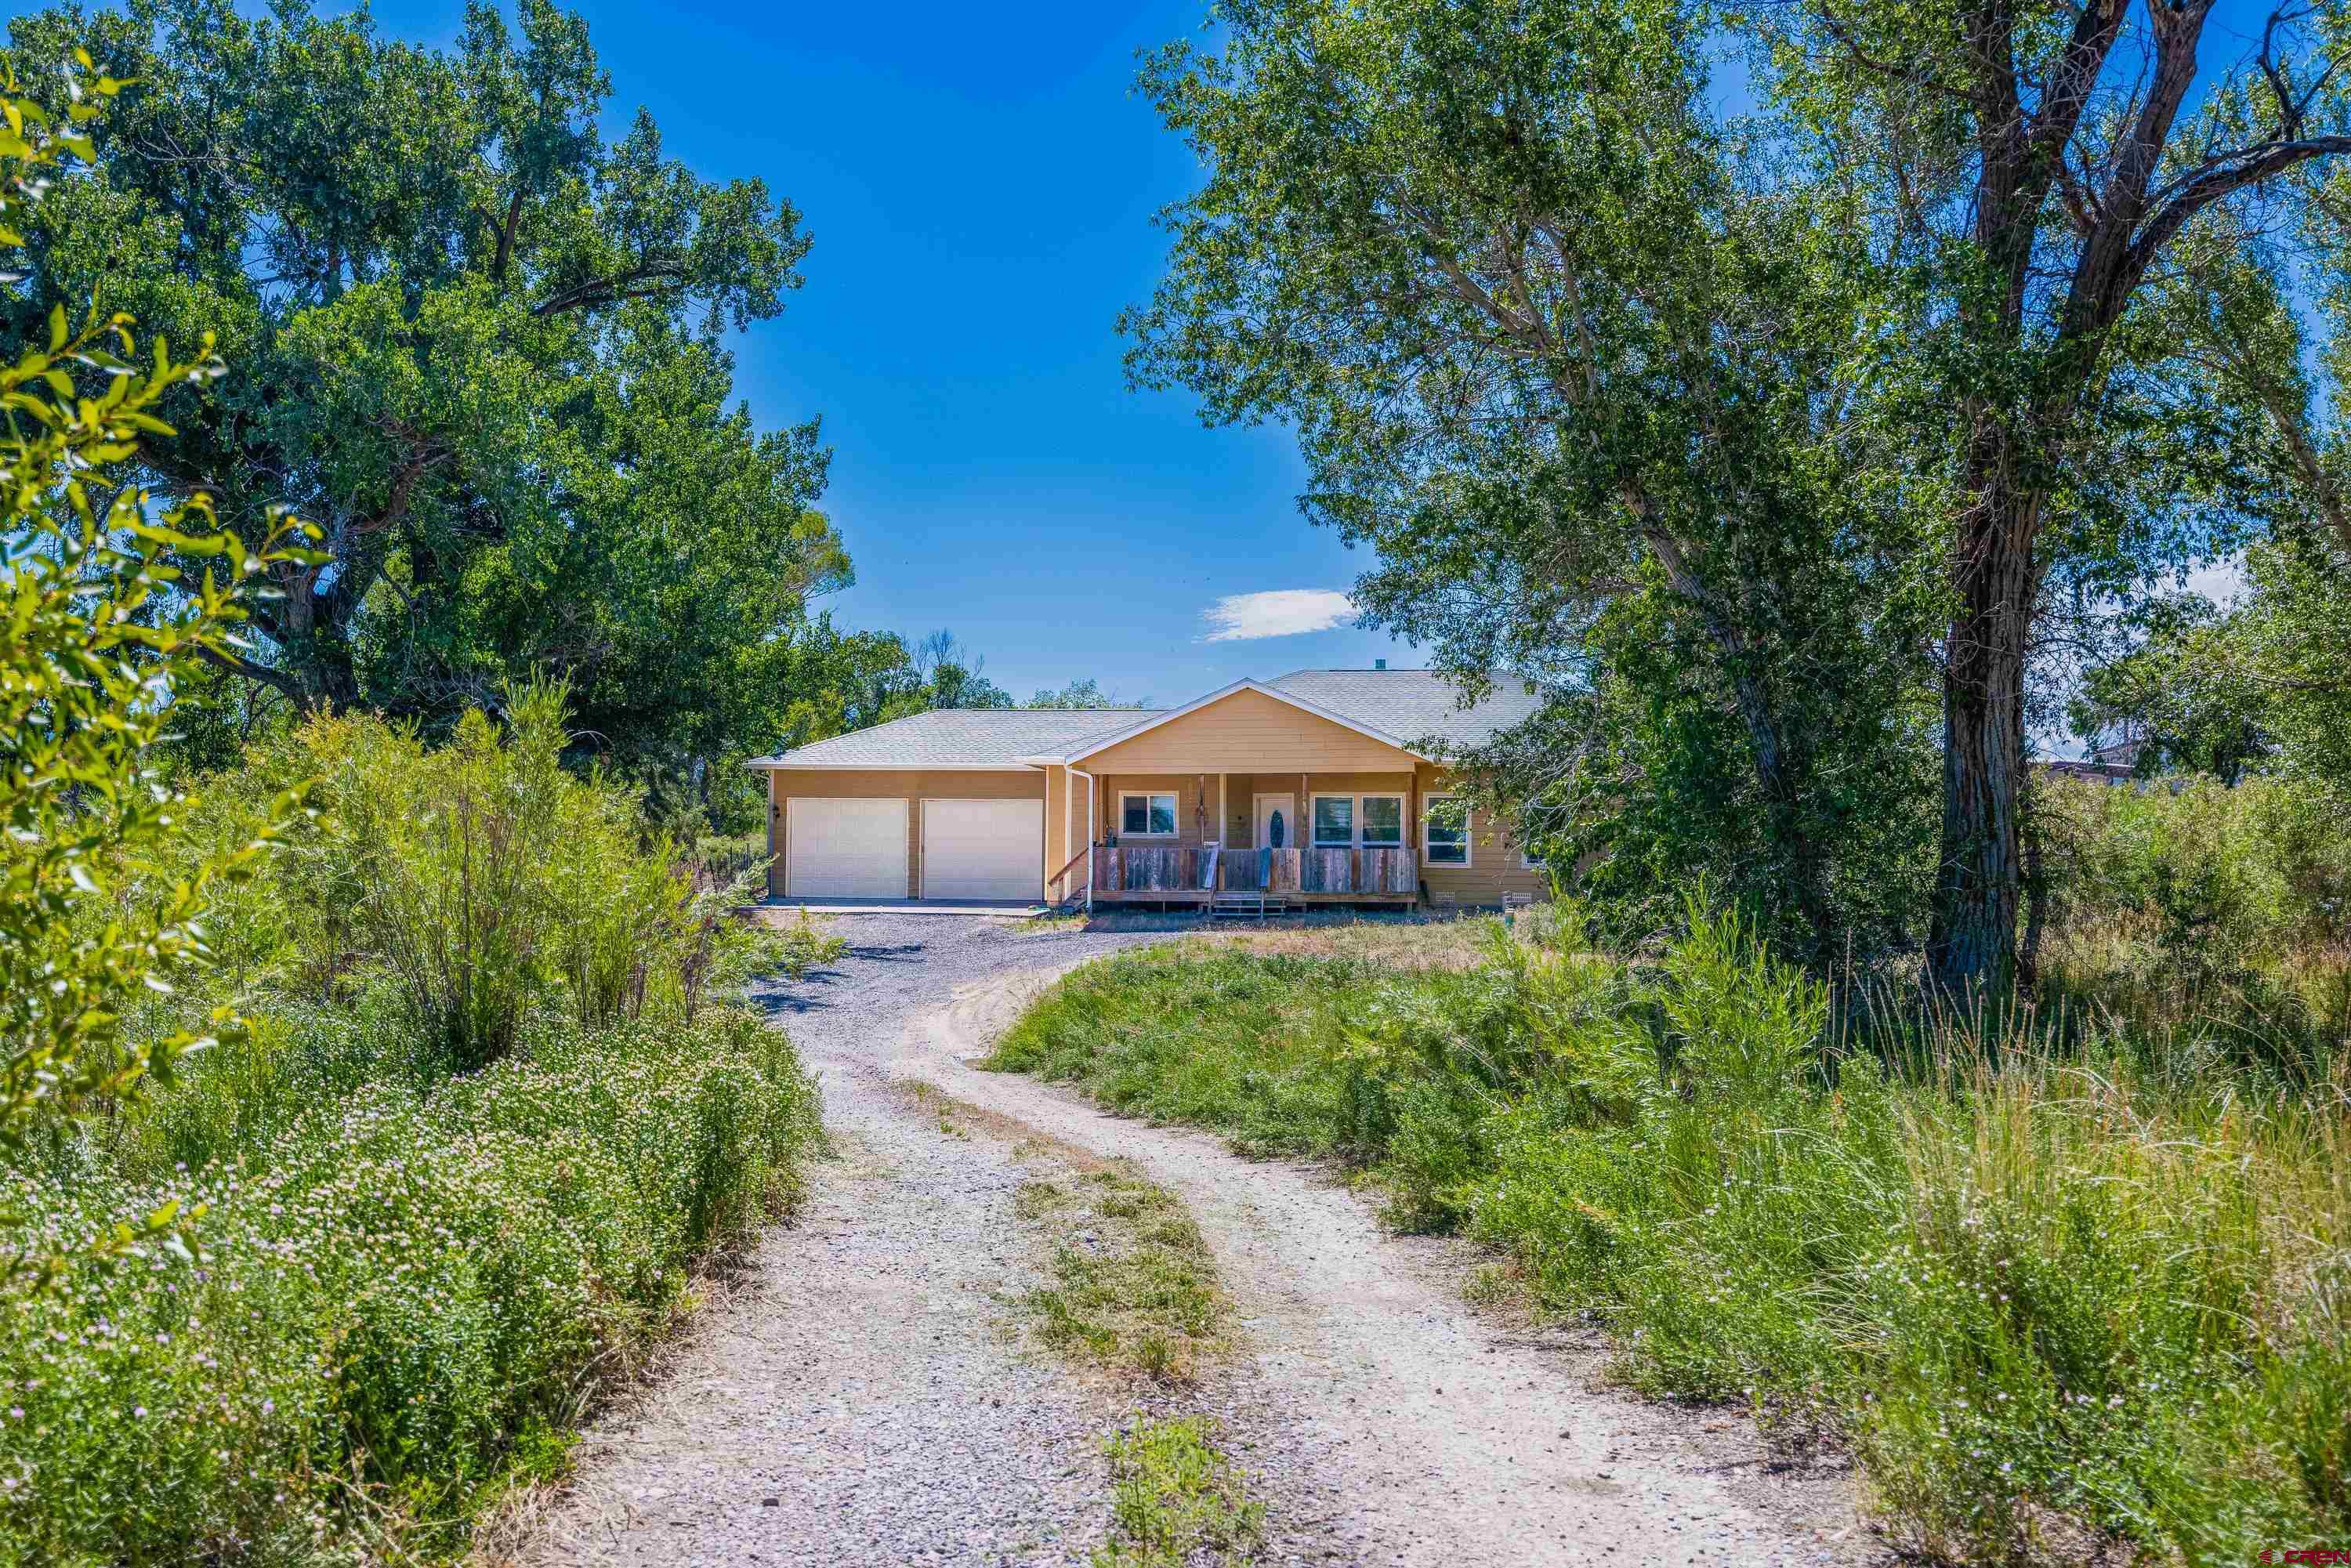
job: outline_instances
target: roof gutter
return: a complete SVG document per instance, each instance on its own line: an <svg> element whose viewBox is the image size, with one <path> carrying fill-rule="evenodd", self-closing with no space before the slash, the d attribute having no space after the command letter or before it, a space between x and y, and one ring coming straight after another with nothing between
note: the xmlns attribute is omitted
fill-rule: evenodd
<svg viewBox="0 0 2351 1568"><path fill-rule="evenodd" d="M1008 763L913 762L896 761L796 761L788 755L782 757L750 759L746 768L757 771L801 770L877 771L950 771L1018 773L1040 770L1024 758Z"/></svg>

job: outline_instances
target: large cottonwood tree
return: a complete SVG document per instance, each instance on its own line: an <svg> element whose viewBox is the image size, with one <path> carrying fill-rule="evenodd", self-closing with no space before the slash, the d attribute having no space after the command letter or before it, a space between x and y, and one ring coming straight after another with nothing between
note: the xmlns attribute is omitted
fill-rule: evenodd
<svg viewBox="0 0 2351 1568"><path fill-rule="evenodd" d="M1760 67L1791 119L1813 133L1812 156L1848 175L1880 245L1911 269L1917 306L1905 328L1955 415L1949 433L1950 620L1942 652L1943 832L1929 967L1947 988L2001 988L2013 972L2022 869L2021 804L2027 760L2026 685L2033 618L2049 573L2066 565L2064 496L2105 453L2097 414L2135 310L2183 242L2291 224L2313 164L2351 152L2351 121L2341 88L2345 17L2331 5L2264 7L2242 47L2213 33L2215 0L1960 0L1923 6L1856 0L1796 0L1765 13L1772 53Z"/></svg>
<svg viewBox="0 0 2351 1568"><path fill-rule="evenodd" d="M1382 552L1361 594L1374 619L1437 642L1458 668L1549 666L1568 688L1635 679L1648 695L1620 703L1614 799L1659 789L1663 747L1633 728L1678 727L1713 688L1738 726L1761 852L1818 952L1834 944L1843 827L1882 809L1856 782L1898 776L1907 676L1931 671L1940 711L1941 821L1928 947L1937 980L1955 989L2004 987L2015 972L2031 666L2053 604L2094 602L2180 559L2231 454L2186 333L2145 305L2146 286L2183 244L2261 231L2264 201L2291 206L2296 172L2346 150L2332 13L2279 12L2237 70L2199 74L2211 0L1957 0L1944 5L1792 0L1742 16L1676 1L1246 0L1220 7L1221 52L1170 51L1144 83L1209 166L1202 193L1173 210L1170 270L1152 306L1131 316L1138 379L1196 389L1209 418L1294 422L1314 475L1307 509ZM1719 111L1702 64L1744 35L1757 113L1734 122Z"/></svg>
<svg viewBox="0 0 2351 1568"><path fill-rule="evenodd" d="M319 523L327 561L281 565L252 651L219 661L303 705L366 706L431 719L492 698L509 675L554 666L570 678L582 727L623 755L715 758L747 651L794 635L808 598L845 576L839 538L811 507L825 476L814 425L762 433L736 402L720 334L780 311L809 244L795 211L756 179L708 182L671 158L646 114L600 131L611 89L581 20L542 0L521 0L515 24L475 3L455 48L436 51L385 37L362 9L325 18L295 1L250 16L226 0L131 0L123 11L49 10L13 21L9 57L26 81L45 81L71 44L85 44L127 87L88 167L58 185L26 233L29 277L0 305L19 327L61 298L127 310L177 344L213 330L235 373L173 411L181 439L141 453L141 478L164 497L210 493L224 522L258 538L279 507Z"/></svg>
<svg viewBox="0 0 2351 1568"><path fill-rule="evenodd" d="M1886 279L1842 192L1728 136L1708 113L1703 17L1657 0L1253 0L1224 6L1218 53L1177 46L1145 71L1145 89L1207 164L1202 191L1169 212L1171 262L1154 300L1127 316L1137 381L1190 387L1211 421L1275 418L1296 425L1312 475L1307 512L1380 552L1356 596L1371 620L1437 645L1440 661L1470 678L1499 669L1537 675L1562 695L1551 727L1580 726L1570 745L1531 735L1516 789L1560 797L1615 824L1617 863L1713 876L1717 889L1753 897L1813 960L1843 951L1855 831L1895 820L1914 744L1923 642L1917 516L1867 383Z"/></svg>

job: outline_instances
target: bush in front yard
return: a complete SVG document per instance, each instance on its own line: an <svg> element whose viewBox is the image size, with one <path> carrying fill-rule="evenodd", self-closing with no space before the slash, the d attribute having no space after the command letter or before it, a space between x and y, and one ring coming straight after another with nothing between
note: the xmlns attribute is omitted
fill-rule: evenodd
<svg viewBox="0 0 2351 1568"><path fill-rule="evenodd" d="M385 1548L432 1555L455 1548L481 1488L547 1467L592 1387L625 1365L682 1301L694 1258L793 1203L818 1134L816 1097L786 1038L747 1013L716 1011L694 1027L537 1025L516 1055L471 1076L438 1081L391 1078L323 1103L251 1151L162 1183L23 1177L16 1199L66 1242L172 1196L209 1206L196 1262L161 1259L77 1273L55 1294L15 1302L0 1321L0 1360L15 1382L0 1395L0 1563L354 1561Z"/></svg>

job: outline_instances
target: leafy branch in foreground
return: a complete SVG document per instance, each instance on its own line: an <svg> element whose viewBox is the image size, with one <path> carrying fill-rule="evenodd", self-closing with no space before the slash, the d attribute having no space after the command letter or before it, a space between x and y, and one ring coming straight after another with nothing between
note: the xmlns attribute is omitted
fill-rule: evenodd
<svg viewBox="0 0 2351 1568"><path fill-rule="evenodd" d="M0 623L0 1149L15 1150L57 1132L238 1024L230 1009L216 1009L203 1027L131 1041L122 1021L149 993L164 994L208 956L200 918L213 883L243 878L302 807L298 789L280 797L249 841L210 853L179 853L187 800L162 782L152 758L169 724L172 686L202 659L229 656L250 599L273 568L312 562L302 526L281 515L258 550L217 526L204 494L166 507L116 474L134 459L141 438L173 433L152 411L172 390L223 373L208 337L192 360L175 361L160 338L142 370L129 316L94 312L78 331L60 305L49 313L46 340L0 366L0 480L7 613ZM19 246L18 221L68 158L91 159L85 129L120 86L79 52L62 122L17 92L13 77L0 88L0 246ZM181 1218L169 1205L140 1228L119 1225L98 1249L130 1251ZM162 558L208 561L200 582Z"/></svg>

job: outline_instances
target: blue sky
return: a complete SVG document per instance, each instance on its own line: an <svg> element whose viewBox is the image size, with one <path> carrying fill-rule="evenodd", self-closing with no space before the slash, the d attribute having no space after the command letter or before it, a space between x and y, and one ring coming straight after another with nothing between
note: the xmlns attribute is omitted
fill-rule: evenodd
<svg viewBox="0 0 2351 1568"><path fill-rule="evenodd" d="M1193 158L1131 91L1137 51L1196 31L1206 12L1199 0L974 6L921 2L883 6L580 5L614 85L608 126L648 106L672 150L706 178L759 176L799 206L816 244L786 313L738 340L738 387L762 427L820 415L835 458L825 507L845 536L860 580L828 602L841 622L920 635L945 626L985 656L987 674L1024 699L1038 686L1091 675L1123 695L1179 699L1238 678L1311 664L1423 664L1410 650L1348 625L1304 634L1211 642L1210 609L1236 595L1344 590L1368 563L1295 510L1304 474L1289 434L1273 429L1203 430L1186 397L1128 392L1113 319L1152 288L1165 252L1151 215L1196 184ZM373 8L386 29L421 42L452 42L462 23L462 0L390 0ZM1331 599L1245 603L1242 629L1328 617Z"/></svg>

